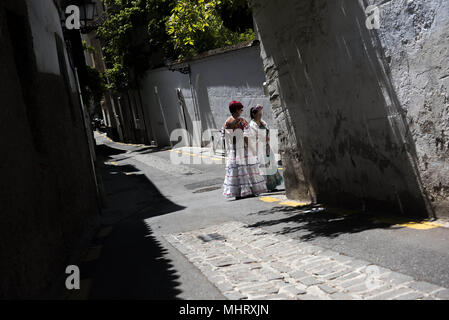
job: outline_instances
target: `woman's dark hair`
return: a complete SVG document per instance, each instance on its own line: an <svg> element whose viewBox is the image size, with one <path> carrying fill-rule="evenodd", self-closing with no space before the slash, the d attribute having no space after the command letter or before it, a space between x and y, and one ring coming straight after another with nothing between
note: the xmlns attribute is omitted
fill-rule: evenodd
<svg viewBox="0 0 449 320"><path fill-rule="evenodd" d="M229 109L231 114L233 114L240 110L244 108L243 104L241 102L237 101L231 101L231 103L229 105Z"/></svg>
<svg viewBox="0 0 449 320"><path fill-rule="evenodd" d="M256 106L251 108L250 111L250 115L251 119L255 119L255 116L258 112L259 111L263 109L263 107L259 105Z"/></svg>

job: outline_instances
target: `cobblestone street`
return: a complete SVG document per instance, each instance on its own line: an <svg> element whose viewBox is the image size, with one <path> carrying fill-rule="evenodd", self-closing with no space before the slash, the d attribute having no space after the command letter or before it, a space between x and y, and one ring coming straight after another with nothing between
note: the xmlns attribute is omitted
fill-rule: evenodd
<svg viewBox="0 0 449 320"><path fill-rule="evenodd" d="M282 191L236 201L225 200L222 196L223 160L216 157L213 164L172 165L169 160L174 150L148 150L139 146L118 144L102 135L96 135L100 158L104 163L101 170L106 192L112 206L103 215L103 226L79 267L83 270L82 282L90 285L70 299L122 299L128 297L141 299L230 300L370 300L449 300L449 281L447 277L449 226L444 220L422 221L371 213L336 209L287 200ZM180 151L193 159L196 155L191 151ZM203 152L199 157L212 157Z"/></svg>
<svg viewBox="0 0 449 320"><path fill-rule="evenodd" d="M250 228L239 222L230 222L189 232L166 235L165 238L182 253L229 299L287 299L308 300L325 299L350 300L354 299L405 300L424 300L449 299L449 290L426 282L415 281L412 277L313 245L306 244L282 235L270 234L259 228Z"/></svg>

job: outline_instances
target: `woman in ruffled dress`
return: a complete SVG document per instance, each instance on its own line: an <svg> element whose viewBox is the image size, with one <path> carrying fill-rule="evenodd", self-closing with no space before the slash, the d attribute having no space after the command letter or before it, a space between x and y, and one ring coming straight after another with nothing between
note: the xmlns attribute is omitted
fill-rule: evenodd
<svg viewBox="0 0 449 320"><path fill-rule="evenodd" d="M231 115L226 121L224 125L226 144L227 157L226 164L226 172L223 195L227 198L233 198L240 199L249 196L257 196L267 191L264 177L261 174L257 157L248 156L248 144L249 124L241 115L243 111L243 104L237 101L232 101L229 106Z"/></svg>
<svg viewBox="0 0 449 320"><path fill-rule="evenodd" d="M251 120L249 126L250 128L248 136L255 146L260 148L262 150L251 148L258 157L258 161L260 165L261 174L263 174L266 181L267 190L271 192L276 191L277 186L282 185L283 179L278 170L277 164L273 150L270 148L269 133L269 128L266 122L262 119L263 113L261 104L251 108L250 112Z"/></svg>

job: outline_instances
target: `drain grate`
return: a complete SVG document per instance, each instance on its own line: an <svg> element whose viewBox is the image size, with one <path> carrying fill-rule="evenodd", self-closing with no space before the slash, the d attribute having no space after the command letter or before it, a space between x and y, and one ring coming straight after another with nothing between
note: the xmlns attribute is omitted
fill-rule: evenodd
<svg viewBox="0 0 449 320"><path fill-rule="evenodd" d="M192 192L195 193L202 193L209 192L217 190L222 189L222 188L221 184L220 186L217 186L205 188L194 191Z"/></svg>
<svg viewBox="0 0 449 320"><path fill-rule="evenodd" d="M194 183L185 185L185 188L189 189L187 190L192 190L202 188L219 185L222 185L224 180L224 178L217 178L215 179L207 180Z"/></svg>
<svg viewBox="0 0 449 320"><path fill-rule="evenodd" d="M204 242L209 242L214 241L225 240L227 239L223 236L217 233L213 233L211 234L207 234L198 236L199 240L200 239Z"/></svg>

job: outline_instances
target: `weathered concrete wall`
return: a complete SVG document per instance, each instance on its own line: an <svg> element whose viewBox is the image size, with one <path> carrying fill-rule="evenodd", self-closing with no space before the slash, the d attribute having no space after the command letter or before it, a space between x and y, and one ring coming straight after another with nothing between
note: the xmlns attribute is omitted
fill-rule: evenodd
<svg viewBox="0 0 449 320"><path fill-rule="evenodd" d="M46 21L44 29L40 23L57 12L52 0L38 1L31 0L25 1L10 0L0 3L0 79L0 95L1 99L0 130L2 156L0 160L0 174L2 182L0 188L0 298L21 298L54 297L57 291L52 290L64 286L65 269L82 242L90 237L98 223L99 213L96 190L78 98L72 86L73 75L67 65L66 54L58 20ZM53 45L45 49L35 48L33 38L38 33L40 39L53 39ZM46 53L50 61L40 64ZM29 15L32 11L34 24L30 25ZM52 47L56 52L48 52Z"/></svg>
<svg viewBox="0 0 449 320"><path fill-rule="evenodd" d="M415 145L420 176L424 190L428 195L437 216L449 216L449 64L449 2L442 0L432 1L392 1L381 5L382 1L371 1L370 4L379 5L381 22L381 27L378 33L380 42L391 74L392 84L397 95L398 101L406 116L406 121Z"/></svg>
<svg viewBox="0 0 449 320"><path fill-rule="evenodd" d="M312 185L304 174L302 152L301 141L298 137L295 130L296 126L292 118L286 105L287 100L282 91L279 74L279 70L276 66L272 57L267 55L263 43L260 43L261 55L266 76L266 83L270 101L272 105L272 109L278 131L279 145L279 153L281 157L284 169L283 173L286 192L286 196L291 199L294 199L306 202L316 202L316 196Z"/></svg>
<svg viewBox="0 0 449 320"><path fill-rule="evenodd" d="M153 126L159 145L169 144L168 136L175 128L186 128L192 134L195 120L202 126L198 130L216 129L220 130L229 114L228 106L230 101L235 100L241 101L245 107L243 116L249 120L249 108L257 104L264 106L264 118L271 126L275 127L273 116L269 100L264 94L263 84L265 79L258 46L253 46L214 55L188 62L191 69L191 75L171 71L165 68L150 71L143 83L142 95L145 107L149 112ZM177 92L178 87L181 91L185 102L185 110L186 118L184 119ZM198 145L199 141L193 141L194 145Z"/></svg>
<svg viewBox="0 0 449 320"><path fill-rule="evenodd" d="M448 110L447 95L448 67L444 62L449 58L448 15L448 1L411 1L395 0L387 2L380 7L380 30L369 30L365 24L367 17L364 9L371 4L380 4L386 1L322 0L308 1L278 0L253 0L252 4L259 37L263 44L262 55L273 101L280 101L273 106L281 128L294 131L293 140L286 140L286 156L295 160L291 164L301 168L300 177L304 175L305 188L315 201L372 208L378 205L408 215L432 215L434 210L441 216L447 214L448 184L448 150L446 138ZM286 182L299 180L286 172Z"/></svg>

